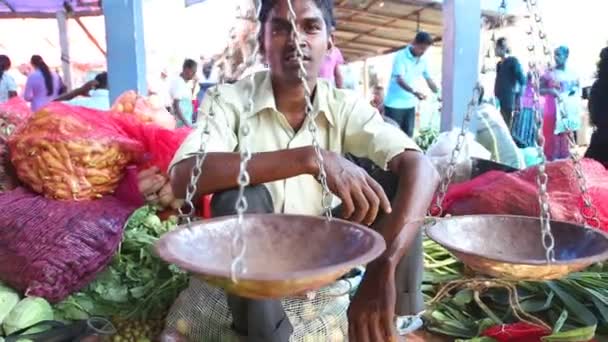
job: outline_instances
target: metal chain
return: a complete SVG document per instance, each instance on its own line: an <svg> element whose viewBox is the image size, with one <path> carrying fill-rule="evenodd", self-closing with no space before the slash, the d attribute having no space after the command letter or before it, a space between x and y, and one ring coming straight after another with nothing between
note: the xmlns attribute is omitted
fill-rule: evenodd
<svg viewBox="0 0 608 342"><path fill-rule="evenodd" d="M430 214L438 217L443 215L443 202L447 193L450 184L453 179L455 173L457 161L466 139L466 134L474 112L476 110L479 98L481 94L482 85L478 83L473 90L473 96L469 103L463 119L461 130L457 138L457 142L455 147L452 151L450 161L445 174L442 178L437 195L436 194L435 202L432 206Z"/></svg>
<svg viewBox="0 0 608 342"><path fill-rule="evenodd" d="M302 40L296 21L296 14L291 0L287 0L289 11L289 19L292 29L292 38L296 47L297 58L299 65L299 76L305 91L306 110L305 110L308 121L308 129L312 137L312 145L315 151L318 166L319 170L318 179L322 186L322 204L327 220L332 219L331 204L332 195L327 184L327 176L324 165L324 161L317 135L318 129L315 120L318 112L313 114L313 106L311 98L311 90L308 85L307 80L307 72L304 66L303 58L304 56L301 46Z"/></svg>
<svg viewBox="0 0 608 342"><path fill-rule="evenodd" d="M198 112L198 118L203 117L203 128L201 136L201 142L195 158L195 164L192 170L190 181L187 187L184 207L179 209L180 223L186 223L189 229L191 227L192 219L194 218L196 209L193 200L196 194L199 180L202 173L202 167L207 156L206 146L210 135L210 130L209 128L211 120L213 120L215 116L213 109L213 101L208 112L210 113L204 113L201 107ZM217 88L212 93L214 103L216 102L219 95Z"/></svg>
<svg viewBox="0 0 608 342"><path fill-rule="evenodd" d="M568 130L567 135L570 153L570 157L572 161L575 178L580 191L583 204L580 208L581 218L581 223L587 226L591 222L591 227L599 228L600 222L597 209L593 204L592 200L589 194L586 179L581 165L582 156L578 153L576 139L573 130ZM541 40L545 56L549 59L551 53L549 41L543 27L543 22L537 4L537 0L529 0L528 9L538 29L538 38ZM567 114L562 107L563 99L559 96L557 99L561 117L567 129L569 127Z"/></svg>
<svg viewBox="0 0 608 342"><path fill-rule="evenodd" d="M254 98L256 90L255 79L255 72L249 76L249 99L245 107L240 116L240 155L241 159L240 164L238 180L239 190L235 208L237 215L237 224L236 231L232 239L231 250L232 261L231 266L231 278L234 283L237 283L239 278L246 270L244 259L247 248L245 236L245 228L243 219L244 215L248 208L248 204L245 194L245 189L250 185L250 176L247 170L247 166L252 157L251 151L249 148L250 127L248 121L248 116L254 109ZM253 50L247 61L244 61L246 67L253 65L256 61L256 57L259 51L259 45L257 38L261 28L260 22L256 20L256 26L253 38L255 41ZM254 0L255 12L255 18L259 18L259 12L261 8L261 0Z"/></svg>
<svg viewBox="0 0 608 342"><path fill-rule="evenodd" d="M549 200L548 187L548 176L546 172L547 159L544 152L545 140L543 132L543 113L540 106L540 75L539 62L551 55L548 46L543 46L544 57L538 56L534 34L538 32L538 38L542 39L546 37L540 25L541 19L536 11L536 0L525 0L531 20L530 28L527 33L529 37L529 42L528 49L530 57L529 66L532 74L534 110L535 115L537 132L536 147L541 162L538 166L538 173L536 179L538 190L538 198L540 209L541 239L545 252L546 259L549 264L555 262L555 240L551 230L551 210Z"/></svg>

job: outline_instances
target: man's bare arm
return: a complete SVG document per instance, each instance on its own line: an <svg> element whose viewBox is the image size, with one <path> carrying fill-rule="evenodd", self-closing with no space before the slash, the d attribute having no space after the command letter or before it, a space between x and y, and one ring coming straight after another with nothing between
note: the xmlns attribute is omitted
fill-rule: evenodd
<svg viewBox="0 0 608 342"><path fill-rule="evenodd" d="M301 148L259 153L254 154L248 165L247 169L251 178L251 185L261 184L289 178L305 174L315 174L317 168L314 151L312 147ZM241 158L239 153L209 153L204 164L204 174L198 182L198 195L204 195L238 187L237 179L239 171ZM180 162L173 167L171 174L171 182L173 190L177 198L184 198L192 170L195 164L195 157Z"/></svg>
<svg viewBox="0 0 608 342"><path fill-rule="evenodd" d="M439 90L439 88L436 84L432 78L426 78L426 81L428 86L434 94L438 94Z"/></svg>

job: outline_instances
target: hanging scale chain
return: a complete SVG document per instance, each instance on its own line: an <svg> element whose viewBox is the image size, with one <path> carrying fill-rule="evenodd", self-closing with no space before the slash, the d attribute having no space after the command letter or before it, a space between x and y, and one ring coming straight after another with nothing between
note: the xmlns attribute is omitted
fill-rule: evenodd
<svg viewBox="0 0 608 342"><path fill-rule="evenodd" d="M540 159L536 180L538 188L538 198L540 209L541 239L545 252L547 263L553 263L555 260L555 240L551 228L551 209L549 201L548 186L548 176L546 172L547 159L544 151L545 141L543 130L543 114L540 103L540 66L541 61L547 60L551 53L550 48L546 43L546 36L541 26L542 20L540 16L536 11L536 0L525 0L531 21L529 30L526 32L529 37L529 41L528 50L530 59L529 64L530 71L532 75L533 90L533 102L536 125L536 146L538 155ZM543 56L539 56L534 34L537 33L543 44Z"/></svg>
<svg viewBox="0 0 608 342"><path fill-rule="evenodd" d="M588 190L586 179L583 172L581 161L582 158L577 149L577 144L574 132L568 129L567 135L570 153L570 157L572 161L576 180L580 191L583 202L583 206L580 210L581 214L581 220L584 225L589 225L599 229L600 223L597 210L593 204L590 196ZM543 23L538 6L538 0L527 0L527 7L530 15L537 27L538 37L542 43L544 56L549 61L551 57L551 51L549 42L546 34L543 28ZM561 118L565 124L566 128L568 127L568 119L567 114L563 109L562 105L563 99L559 96L557 99L558 103L557 107L561 115ZM535 30L531 27L527 34L532 35ZM534 45L530 44L529 49L533 49Z"/></svg>
<svg viewBox="0 0 608 342"><path fill-rule="evenodd" d="M313 113L313 106L311 98L311 90L307 82L307 72L304 66L303 58L304 56L301 45L302 39L296 21L296 14L291 0L287 0L289 11L289 20L291 24L293 38L296 49L297 58L299 65L299 76L305 91L306 110L306 114L308 121L308 130L312 137L312 144L315 151L319 172L318 179L322 187L322 205L327 219L330 220L332 218L331 205L331 200L332 196L327 183L327 176L324 165L324 160L318 138L318 128L315 121L317 113Z"/></svg>
<svg viewBox="0 0 608 342"><path fill-rule="evenodd" d="M251 73L249 77L249 99L240 117L240 156L241 158L238 179L239 191L235 208L237 215L237 228L232 240L231 249L232 262L230 271L232 282L237 283L239 278L246 270L244 259L247 247L245 236L245 228L243 219L244 215L248 208L248 204L245 195L245 190L250 184L250 176L247 170L247 166L252 157L252 154L249 148L249 141L251 130L248 121L248 114L254 110L254 97L256 90L255 77L255 73ZM249 38L254 40L254 49L246 62L246 66L251 66L256 62L259 49L259 44L257 40L261 27L261 25L257 19L261 8L260 0L254 0L255 11L255 34Z"/></svg>
<svg viewBox="0 0 608 342"><path fill-rule="evenodd" d="M481 86L478 82L473 90L473 95L467 107L460 132L457 138L457 142L455 147L452 151L449 164L442 178L437 195L436 194L435 202L432 206L430 213L433 216L439 217L443 215L443 202L447 193L450 184L455 174L457 161L466 139L467 130L472 119L473 114L477 107L477 102L481 95Z"/></svg>

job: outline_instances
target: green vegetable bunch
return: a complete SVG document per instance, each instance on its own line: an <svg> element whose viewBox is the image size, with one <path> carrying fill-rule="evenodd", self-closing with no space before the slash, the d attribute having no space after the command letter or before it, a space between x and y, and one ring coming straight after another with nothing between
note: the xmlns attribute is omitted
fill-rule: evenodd
<svg viewBox="0 0 608 342"><path fill-rule="evenodd" d="M108 268L102 273L87 287L82 291L75 294L55 306L56 315L67 320L85 319L91 316L101 316L132 320L162 319L179 294L187 285L188 279L187 274L173 265L168 265L154 254L153 248L159 237L176 226L176 217L162 222L156 214L156 209L152 206L145 206L134 212L127 222L122 243L117 253Z"/></svg>
<svg viewBox="0 0 608 342"><path fill-rule="evenodd" d="M427 151L430 146L436 141L439 135L438 131L432 128L423 128L425 129L421 129L415 139L415 141L420 148L424 151Z"/></svg>
<svg viewBox="0 0 608 342"><path fill-rule="evenodd" d="M596 335L608 335L608 268L603 265L596 265L583 272L572 274L562 280L535 282L521 282L515 283L520 306L524 313L541 319L552 327L553 335L544 338L543 341L588 341ZM425 316L430 330L437 333L478 342L494 341L490 339L477 337L484 331L493 325L519 322L509 301L509 292L502 288L494 288L478 291L477 298L473 289L459 288L430 308ZM455 259L442 247L431 241L425 241L425 279L423 289L427 301L431 300L445 284L466 277L463 265Z"/></svg>

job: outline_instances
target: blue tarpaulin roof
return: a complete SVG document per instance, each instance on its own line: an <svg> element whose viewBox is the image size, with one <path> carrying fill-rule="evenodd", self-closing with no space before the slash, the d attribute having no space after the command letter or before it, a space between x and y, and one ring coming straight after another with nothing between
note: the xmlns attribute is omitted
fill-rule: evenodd
<svg viewBox="0 0 608 342"><path fill-rule="evenodd" d="M101 4L100 0L0 0L0 18L54 18L57 12L67 7L72 10L74 15L79 16L93 16L102 14L100 3Z"/></svg>

